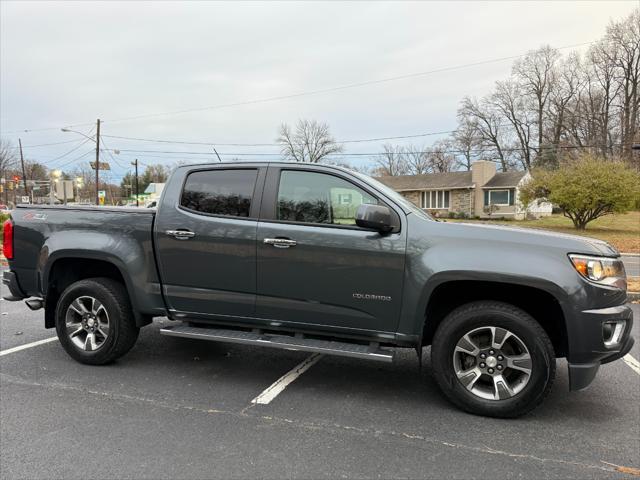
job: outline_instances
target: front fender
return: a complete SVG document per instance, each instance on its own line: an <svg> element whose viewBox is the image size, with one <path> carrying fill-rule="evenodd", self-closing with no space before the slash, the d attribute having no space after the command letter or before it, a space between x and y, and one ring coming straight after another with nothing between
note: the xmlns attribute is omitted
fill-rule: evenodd
<svg viewBox="0 0 640 480"><path fill-rule="evenodd" d="M433 237L423 239L408 248L403 305L398 332L409 335L421 335L424 324L427 306L437 288L447 282L466 281L491 282L529 287L544 291L554 297L560 305L566 318L571 314L576 304L586 293L565 253L547 249L532 248L527 251L520 246L498 241L495 246L486 241L473 246L468 239L447 238L445 242Z"/></svg>

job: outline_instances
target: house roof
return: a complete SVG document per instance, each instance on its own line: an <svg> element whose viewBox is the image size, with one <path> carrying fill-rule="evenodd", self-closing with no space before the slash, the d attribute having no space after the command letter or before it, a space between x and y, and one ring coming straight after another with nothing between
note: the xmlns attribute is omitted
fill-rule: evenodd
<svg viewBox="0 0 640 480"><path fill-rule="evenodd" d="M526 174L526 172L520 171L512 171L508 172L500 172L495 174L482 188L510 187L516 187L520 181Z"/></svg>
<svg viewBox="0 0 640 480"><path fill-rule="evenodd" d="M437 188L447 188L451 189L462 188L469 188L473 187L470 170L462 172L451 172L430 174L416 175L386 176L376 178L381 182L397 191L425 190Z"/></svg>

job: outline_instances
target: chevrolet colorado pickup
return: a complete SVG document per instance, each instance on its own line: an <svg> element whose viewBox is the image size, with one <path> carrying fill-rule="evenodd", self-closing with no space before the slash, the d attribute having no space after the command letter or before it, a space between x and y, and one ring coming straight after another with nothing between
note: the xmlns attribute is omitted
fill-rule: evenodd
<svg viewBox="0 0 640 480"><path fill-rule="evenodd" d="M631 348L632 311L626 304L626 275L617 251L604 241L523 229L439 222L375 179L337 167L298 163L223 163L178 167L165 187L157 209L82 207L17 206L4 226L4 253L11 268L2 276L11 300L25 299L31 309L44 308L44 327L56 329L62 347L78 362L103 365L122 356L134 346L140 329L160 315L177 322L159 330L164 335L341 355L378 361L392 361L397 347L414 348L421 360L424 346L430 346L432 373L443 394L457 406L471 413L500 417L517 417L536 407L549 392L556 372L556 358L567 358L571 391L589 386L601 364L623 357Z"/></svg>

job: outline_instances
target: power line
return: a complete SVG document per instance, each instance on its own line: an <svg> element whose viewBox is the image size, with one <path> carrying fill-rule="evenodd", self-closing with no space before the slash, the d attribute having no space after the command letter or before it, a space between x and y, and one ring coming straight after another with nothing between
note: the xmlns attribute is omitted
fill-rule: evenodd
<svg viewBox="0 0 640 480"><path fill-rule="evenodd" d="M90 154L95 152L95 151L92 147L92 149L77 157L63 164L56 167L54 168L58 169L62 169L83 158Z"/></svg>
<svg viewBox="0 0 640 480"><path fill-rule="evenodd" d="M169 140L142 138L110 135L102 135L105 137L119 139L150 142L173 144L219 146L242 146L253 147L276 146L283 146L278 143L232 143L204 142L200 141L196 142L177 140ZM454 133L457 130L447 130L449 131L430 132L418 134L361 139L341 140L337 140L334 142L340 144L353 143L360 143L380 141L391 140L405 139L422 137Z"/></svg>
<svg viewBox="0 0 640 480"><path fill-rule="evenodd" d="M438 73L494 63L520 58L525 56L529 53L520 54L447 67L443 67L426 71L412 73L379 79L372 80L348 84L340 86L301 92L293 94L270 97L209 106L189 109L155 113L124 117L118 119L106 120L112 123L117 122L135 120L169 115L173 115L241 106L253 104L264 103L320 94L384 83L418 77ZM578 47L588 45L593 43L593 41L570 45L557 48L559 50Z"/></svg>
<svg viewBox="0 0 640 480"><path fill-rule="evenodd" d="M23 149L28 148L34 148L46 146L60 145L63 144L73 143L79 141L76 139L72 140L70 140L59 142L48 143L33 145L23 145ZM9 147L16 150L20 147L16 146Z"/></svg>
<svg viewBox="0 0 640 480"><path fill-rule="evenodd" d="M88 137L87 139L83 139L80 144L79 144L70 150L63 154L48 161L52 162L55 162L63 158L77 150L85 144L91 140Z"/></svg>
<svg viewBox="0 0 640 480"><path fill-rule="evenodd" d="M175 115L203 111L212 110L277 101L321 94L385 83L450 71L512 60L526 56L529 52L521 54L508 56L435 69L389 77L347 84L338 86L306 91L290 94L242 101L178 110L137 115L113 119L105 121L112 123L164 116ZM45 127L47 128L29 129L9 131L4 133L16 133L52 130L60 127ZM556 48L556 50L561 50L589 45L594 41L590 41L577 44L568 45ZM90 122L64 126L71 127L83 126L94 124Z"/></svg>
<svg viewBox="0 0 640 480"><path fill-rule="evenodd" d="M488 150L496 150L496 147L490 146L477 149L458 149L436 150L431 149L422 151L406 151L400 152L404 154L455 153L459 154L468 153L484 153ZM153 153L177 155L205 155L210 156L212 152L180 151L144 150L130 149L119 149L120 152L141 153ZM234 156L283 156L279 153L267 152L256 152L252 153L240 152L220 152L221 155ZM617 146L623 146L626 144L614 144L610 145L560 145L549 147L557 149L578 149ZM380 156L385 152L361 153L357 153L339 153L327 155L327 157L360 156ZM514 147L510 148L502 148L501 152L517 152L523 149L519 147Z"/></svg>
<svg viewBox="0 0 640 480"><path fill-rule="evenodd" d="M119 166L121 169L126 170L126 167L125 167L116 160L114 156L111 152L111 149L108 148L105 143L103 139L104 135L101 135L100 141L105 149L102 151L106 151L115 164Z"/></svg>

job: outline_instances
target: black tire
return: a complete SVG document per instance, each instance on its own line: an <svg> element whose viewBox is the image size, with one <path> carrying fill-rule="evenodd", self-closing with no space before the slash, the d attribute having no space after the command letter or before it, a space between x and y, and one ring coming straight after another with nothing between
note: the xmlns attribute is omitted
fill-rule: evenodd
<svg viewBox="0 0 640 480"><path fill-rule="evenodd" d="M548 394L552 386L556 367L554 350L551 341L545 331L536 320L524 311L510 304L493 301L478 301L461 306L450 313L439 325L434 336L431 349L433 376L445 396L458 407L470 413L498 418L514 418L528 413L541 403ZM456 374L456 367L454 363L454 352L459 340L466 334L486 327L496 327L507 330L517 336L527 348L530 359L531 371L527 381L519 392L509 398L499 399L490 399L482 398L466 388ZM497 383L495 390L497 397L499 389Z"/></svg>
<svg viewBox="0 0 640 480"><path fill-rule="evenodd" d="M55 315L56 331L61 344L69 355L80 363L95 365L102 365L112 362L128 352L134 345L139 334L126 290L122 284L109 278L94 278L77 281L64 290L58 301ZM108 315L109 325L108 334L99 347L92 351L85 351L74 343L67 332L66 320L67 312L72 302L81 297L91 297L97 299L103 306Z"/></svg>

